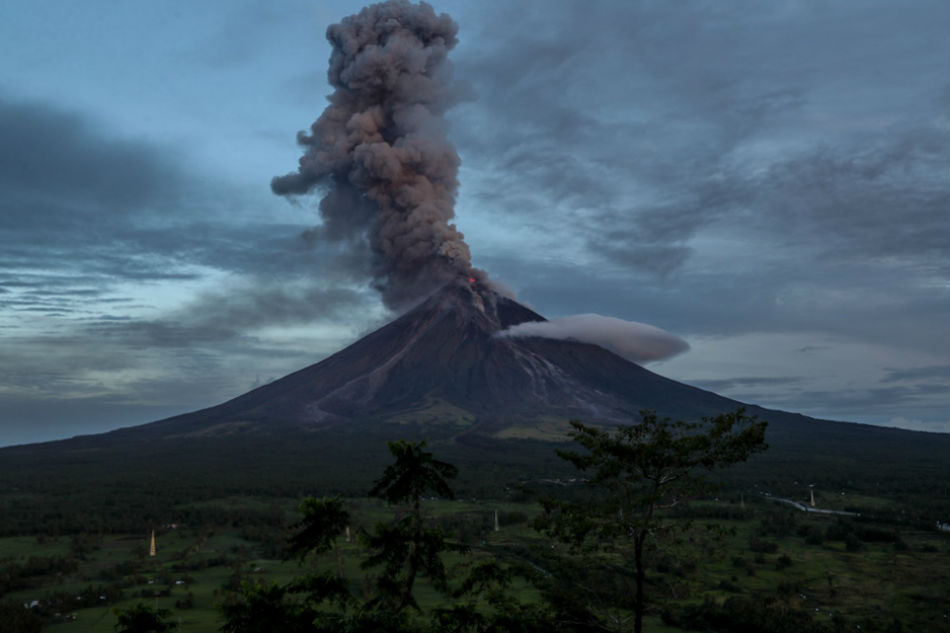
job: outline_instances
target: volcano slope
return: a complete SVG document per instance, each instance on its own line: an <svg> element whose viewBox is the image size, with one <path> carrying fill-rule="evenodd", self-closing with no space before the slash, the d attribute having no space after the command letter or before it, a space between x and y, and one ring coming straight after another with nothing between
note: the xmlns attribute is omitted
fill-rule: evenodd
<svg viewBox="0 0 950 633"><path fill-rule="evenodd" d="M0 450L0 485L26 490L57 481L65 486L106 481L177 482L196 490L204 486L248 492L362 492L387 458L384 440L427 438L437 453L461 466L464 486L476 491L498 490L518 480L553 476L566 470L553 451L565 439L569 419L610 426L635 421L638 411L649 408L666 417L695 420L733 410L743 404L660 376L595 345L569 340L499 337L498 332L515 324L545 319L526 307L466 278L450 284L397 319L324 360L219 405L159 421L102 434ZM737 482L787 494L802 482L900 492L930 479L947 499L948 436L817 419L749 405L746 412L768 421L769 451L736 472Z"/></svg>

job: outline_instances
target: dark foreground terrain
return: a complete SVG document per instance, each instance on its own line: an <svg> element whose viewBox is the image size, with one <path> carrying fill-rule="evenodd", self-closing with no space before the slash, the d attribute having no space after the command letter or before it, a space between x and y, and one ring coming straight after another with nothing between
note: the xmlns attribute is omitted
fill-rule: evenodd
<svg viewBox="0 0 950 633"><path fill-rule="evenodd" d="M295 444L238 437L143 448L130 446L73 451L53 457L46 445L0 451L0 622L4 631L113 631L115 606L125 610L140 602L170 610L169 620L181 631L212 631L222 626L221 606L238 600L241 583L286 583L311 566L340 569L359 592L372 575L358 566L367 551L354 535L394 511L364 495L389 459L382 439L427 429L404 424L358 433L337 432L303 436ZM649 558L647 630L755 630L767 621L772 630L859 631L946 631L950 600L949 537L936 524L947 521L946 436L881 431L890 449L864 432L848 438L855 455L850 459L784 444L722 474L720 491L668 515L671 522L692 522L683 538L653 552ZM552 452L559 444L535 440L488 440L466 444L447 436L430 442L433 452L461 469L454 486L460 500L430 500L424 504L430 519L472 549L470 554L451 554L445 559L455 578L482 560L498 560L521 572L508 590L525 603L543 606L550 595L586 595L619 630L629 630L629 612L610 601L624 593L623 576L579 572L613 564L572 553L532 528L538 496L570 496L578 490L577 472ZM301 564L285 559L287 538L297 530L296 504L305 496L341 495L353 517L353 540L341 543L334 558ZM858 515L805 513L777 497L808 504L811 483L818 508ZM443 598L424 582L419 591L423 613L439 607ZM148 557L148 537L155 529L158 555ZM864 447L853 437L872 438Z"/></svg>

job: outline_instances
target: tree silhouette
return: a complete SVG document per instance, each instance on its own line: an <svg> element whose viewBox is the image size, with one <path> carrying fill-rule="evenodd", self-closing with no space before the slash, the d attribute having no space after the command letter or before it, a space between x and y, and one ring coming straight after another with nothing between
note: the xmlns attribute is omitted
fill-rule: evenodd
<svg viewBox="0 0 950 633"><path fill-rule="evenodd" d="M322 553L332 549L337 538L343 533L350 521L349 514L346 510L344 504L338 499L325 497L321 499L309 497L302 501L299 507L302 517L298 526L302 527L301 531L293 536L289 542L289 553L291 557L305 558L310 553Z"/></svg>
<svg viewBox="0 0 950 633"><path fill-rule="evenodd" d="M753 453L767 449L764 438L767 423L745 415L745 409L695 423L659 419L653 411L642 411L639 424L620 426L612 433L574 421L571 436L586 452L558 451L558 455L589 475L586 484L592 490L580 501L543 500L544 511L536 526L549 535L576 547L589 546L601 549L620 547L632 558L635 593L632 602L635 633L641 633L645 603L644 588L645 584L644 549L650 539L659 539L665 530L683 529L685 522L665 522L661 511L712 489L703 473L745 460Z"/></svg>
<svg viewBox="0 0 950 633"><path fill-rule="evenodd" d="M406 514L389 523L377 523L372 532L364 535L364 542L373 553L360 565L365 569L382 566L382 572L376 582L379 595L374 605L383 606L398 614L408 607L419 608L413 594L413 587L417 576L425 576L438 591L447 592L446 570L441 555L448 551L464 551L468 548L447 542L441 528L428 526L423 515L421 501L426 492L451 500L455 497L447 481L457 476L457 467L435 459L431 453L424 450L426 442L395 441L386 443L396 461L388 466L369 494L382 499L392 505L409 506Z"/></svg>
<svg viewBox="0 0 950 633"><path fill-rule="evenodd" d="M125 610L116 608L112 611L117 617L117 621L113 628L116 633L161 633L171 630L175 625L165 619L172 613L165 608L155 609L141 602Z"/></svg>

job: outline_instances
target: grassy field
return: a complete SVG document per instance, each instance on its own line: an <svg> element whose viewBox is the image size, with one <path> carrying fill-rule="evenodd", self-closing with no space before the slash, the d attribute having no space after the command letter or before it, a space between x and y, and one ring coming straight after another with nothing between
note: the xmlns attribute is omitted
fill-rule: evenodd
<svg viewBox="0 0 950 633"><path fill-rule="evenodd" d="M947 631L950 606L950 534L914 527L808 514L763 499L743 499L744 508L734 501L710 501L694 506L691 526L680 543L654 553L650 572L650 597L669 608L721 602L735 596L766 599L824 620L848 622L846 630L884 630L898 620L906 631ZM281 560L280 545L291 531L297 500L229 497L197 504L206 509L277 509L286 519L281 527L262 533L249 533L245 526L156 526L157 556L148 556L149 533L114 535L0 538L0 571L49 564L52 570L21 579L28 587L9 591L1 598L29 605L60 593L62 608L45 632L112 632L115 619L111 608L127 608L140 601L170 610L180 632L216 631L221 622L216 607L241 580L285 583L314 564L343 571L358 593L368 573L358 567L365 553L357 539L340 540L338 550L318 563ZM473 547L471 556L453 555L446 560L450 568L462 568L474 559L494 557L512 564L539 566L556 546L533 530L529 523L539 511L538 505L526 503L463 500L427 502L429 517L455 531L461 541ZM392 510L376 499L346 500L354 519L352 532L392 516ZM889 500L866 497L833 504L840 499L818 497L829 506L891 507ZM423 608L438 604L440 596L424 583L417 594ZM523 600L538 600L538 592L522 580L511 588ZM660 606L651 609L649 631L680 630L660 623ZM715 514L740 514L740 518L710 519ZM502 523L500 531L493 530L496 510ZM81 604L72 609L63 594ZM715 523L723 532L706 529Z"/></svg>
<svg viewBox="0 0 950 633"><path fill-rule="evenodd" d="M902 529L899 543L889 542L862 543L859 549L849 551L847 543L840 541L807 542L812 530L825 530L838 520L832 517L799 514L795 532L789 534L760 536L760 526L753 521L719 522L735 530L722 549L726 555L715 562L703 565L703 579L694 594L696 599L709 598L721 600L730 595L776 595L789 605L803 608L830 620L837 613L852 623L902 620L907 630L938 631L948 629L947 613L950 608L950 570L947 535L914 529ZM774 552L750 552L750 543L755 539L767 545L756 548L768 550L775 546Z"/></svg>

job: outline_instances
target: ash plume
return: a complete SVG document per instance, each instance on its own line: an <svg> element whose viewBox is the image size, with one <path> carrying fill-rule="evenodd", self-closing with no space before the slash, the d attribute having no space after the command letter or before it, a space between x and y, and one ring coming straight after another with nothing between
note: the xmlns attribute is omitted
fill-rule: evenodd
<svg viewBox="0 0 950 633"><path fill-rule="evenodd" d="M327 29L326 35L333 48L327 76L335 91L328 97L329 105L311 126L310 133L298 132L297 142L306 148L296 171L273 179L270 187L278 195L305 194L316 190L323 194L319 207L322 222L309 237L349 243L355 248L370 247L373 281L389 307L400 307L452 279L465 275L483 278L485 274L472 269L469 248L453 223L459 157L447 137L443 115L462 92L453 80L447 54L457 43L457 25L447 14L436 15L430 4L394 0L367 7Z"/></svg>

